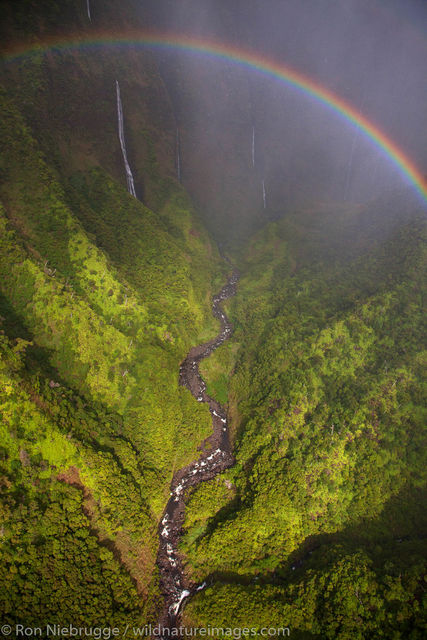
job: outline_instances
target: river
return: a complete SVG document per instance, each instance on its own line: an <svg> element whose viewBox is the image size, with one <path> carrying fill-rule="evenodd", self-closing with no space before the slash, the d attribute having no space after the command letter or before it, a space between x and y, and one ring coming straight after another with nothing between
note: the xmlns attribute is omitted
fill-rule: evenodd
<svg viewBox="0 0 427 640"><path fill-rule="evenodd" d="M232 326L221 306L223 301L235 295L238 278L238 273L234 270L227 282L218 294L212 298L212 314L220 321L221 329L218 335L210 341L192 348L185 359L181 364L179 372L179 384L188 388L198 402L207 403L212 417L213 433L201 446L202 453L198 459L176 472L171 483L170 496L159 526L159 548L157 563L160 573L160 583L165 602L160 624L170 629L179 626L179 618L183 602L205 586L192 583L185 574L178 550L179 541L185 516L185 508L186 492L190 487L194 488L202 482L211 479L234 463L229 438L226 409L206 393L206 386L199 373L199 363L232 336Z"/></svg>

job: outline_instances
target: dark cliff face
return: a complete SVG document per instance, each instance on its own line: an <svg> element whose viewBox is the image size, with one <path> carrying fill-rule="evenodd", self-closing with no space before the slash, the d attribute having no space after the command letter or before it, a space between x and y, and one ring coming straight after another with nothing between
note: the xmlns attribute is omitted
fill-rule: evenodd
<svg viewBox="0 0 427 640"><path fill-rule="evenodd" d="M211 230L219 236L224 225L235 241L270 219L275 219L297 206L328 202L364 202L402 185L402 179L391 162L372 140L316 100L282 82L229 61L222 62L198 53L176 52L159 55L160 68L171 97L182 138L183 181L195 199ZM421 4L414 1L402 12L403 3L355 2L285 2L274 0L263 2L221 2L188 0L181 3L162 0L144 3L151 23L161 30L226 43L237 49L253 50L260 59L267 58L289 65L345 100L376 124L421 167L427 163L424 145L417 141L417 131L426 130L426 117L421 105L425 102L422 62L427 50L419 26L425 13ZM255 127L255 168L251 157L252 127ZM264 178L268 205L263 207L262 184Z"/></svg>
<svg viewBox="0 0 427 640"><path fill-rule="evenodd" d="M3 41L6 51L15 43L19 48L34 47L39 54L9 61L3 68L2 78L6 88L22 110L27 121L35 132L44 151L55 158L63 172L69 175L76 171L99 166L120 182L125 183L125 175L117 128L116 81L119 80L125 120L125 135L128 157L134 174L137 196L148 206L157 210L165 203L176 176L175 163L175 131L174 116L167 91L159 75L156 62L148 52L137 51L131 47L108 45L97 33L125 33L131 24L136 26L133 3L91 3L92 22L88 20L86 3L67 2L59 11L53 2L38 3L34 7L28 1L17 7L12 3L6 3L6 18L3 29ZM62 47L62 43L74 40L74 46ZM52 42L54 46L45 50L45 42Z"/></svg>
<svg viewBox="0 0 427 640"><path fill-rule="evenodd" d="M84 47L72 56L51 59L54 66L62 65L63 72L54 75L45 95L46 106L42 114L34 111L34 120L41 123L45 113L63 135L71 131L72 144L87 146L92 138L102 139L102 129L115 126L113 91L115 79L119 76L127 122L129 159L135 168L137 191L149 205L158 206L163 188L153 177L153 158L166 179L176 177L176 129L179 128L182 182L191 195L206 224L218 239L229 244L242 240L266 222L280 217L298 206L309 206L321 202L365 202L403 183L395 167L369 138L316 100L278 80L228 60L220 61L195 51L152 51L110 47L109 63L100 65ZM135 29L181 34L225 43L290 66L340 96L382 128L417 164L426 165L425 145L420 143L418 132L426 129L426 116L420 106L425 98L422 64L426 49L419 27L423 7L411 0L411 10L402 17L400 3L354 2L308 3L278 2L221 2L188 0L178 3L167 0L90 2L92 20L88 21L86 1L67 1L58 9L57 3L5 2L4 41L25 37L43 41L47 36L73 34L89 41L99 32L111 34L112 39ZM122 169L118 140L115 148L90 148L90 154L117 176ZM73 105L75 96L81 98L81 116ZM253 127L255 131L254 163L252 155Z"/></svg>
<svg viewBox="0 0 427 640"><path fill-rule="evenodd" d="M194 579L224 575L225 583L202 591L186 613L190 626L247 626L249 614L258 627L296 621L303 636L312 633L315 618L319 637L336 637L335 616L349 621L352 636L359 637L362 623L354 608L357 599L368 619L367 637L396 636L395 616L411 623L411 608L420 596L417 550L409 536L419 536L418 493L395 495L408 482L421 487L421 389L418 385L424 336L421 292L425 245L422 225L407 225L387 238L383 222L398 228L414 207L404 191L364 208L349 202L402 184L387 162L362 137L311 102L256 72L189 53L150 51L110 42L134 28L186 31L254 48L289 62L377 116L422 165L423 91L415 55L424 47L415 25L386 18L375 0L328 1L328 13L321 1L173 0L90 0L90 20L86 0L1 0L0 46L7 56L0 69L0 468L3 564L0 568L0 608L7 624L45 625L47 619L87 626L155 623L163 604L156 565L159 522L169 497L171 475L200 456L197 447L211 432L211 413L178 384L180 365L191 347L216 335L210 297L224 281L226 268L199 218L219 238L234 245L271 218L283 216L260 231L246 249L239 292L233 307L234 341L203 373L215 394L227 394L239 463L234 472L212 485L205 484L190 507L185 548ZM359 543L351 543L343 566L341 545L359 536L359 518L372 519L384 509L384 521L372 521L372 546L390 536L390 549L374 561L389 570L378 588L368 553L360 564ZM307 560L291 560L306 536L331 532L336 549L312 557L319 580L292 573ZM138 200L129 195L118 129L116 80L120 83L126 145ZM390 495L400 498L396 530L386 508ZM364 17L383 29L359 42ZM335 600L324 609L325 584L340 584ZM177 179L176 151L177 129L180 139L182 186ZM404 598L404 613L389 596L391 587ZM341 608L349 592L360 587L362 594ZM378 592L388 607L378 620ZM30 49L33 54L14 58L10 52ZM335 536L338 526L350 527L341 539ZM255 164L252 159L252 129L255 133Z"/></svg>
<svg viewBox="0 0 427 640"><path fill-rule="evenodd" d="M2 496L2 513L6 514L2 542L8 560L0 568L0 609L12 625L17 614L36 627L57 615L61 620L94 624L98 615L112 622L131 611L134 621L156 621L160 598L155 562L158 544L157 523L168 496L171 470L186 464L196 456L199 440L209 434L210 415L178 387L179 363L201 334L216 335L209 297L224 276L221 262L175 173L175 128L173 112L154 57L133 48L90 43L98 26L105 33L109 24L121 32L134 23L131 3L91 2L92 22L88 18L86 2L3 2L0 77L0 385L3 435L0 474L7 490ZM125 165L119 138L116 81L120 83L126 146L138 199L127 193ZM12 580L24 555L26 582ZM22 596L25 589L38 594L35 598ZM48 581L42 567L50 566Z"/></svg>

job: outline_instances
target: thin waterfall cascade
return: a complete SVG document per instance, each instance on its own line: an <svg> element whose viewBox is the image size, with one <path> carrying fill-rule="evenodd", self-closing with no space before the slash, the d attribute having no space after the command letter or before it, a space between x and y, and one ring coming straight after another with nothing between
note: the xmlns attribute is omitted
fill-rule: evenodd
<svg viewBox="0 0 427 640"><path fill-rule="evenodd" d="M252 166L255 167L255 128L253 125L252 130Z"/></svg>
<svg viewBox="0 0 427 640"><path fill-rule="evenodd" d="M359 135L358 129L354 134L351 147L349 160L347 168L346 177L345 189L344 194L344 201L348 201L349 192L351 184L352 172L354 154L356 147Z"/></svg>
<svg viewBox="0 0 427 640"><path fill-rule="evenodd" d="M91 15L90 4L90 0L87 0L87 12L89 20L90 22L91 20Z"/></svg>
<svg viewBox="0 0 427 640"><path fill-rule="evenodd" d="M361 129L357 128L354 133L352 140L349 159L347 167L346 178L344 193L344 201L348 200L352 179L352 174L354 154L356 149L360 134L360 130ZM360 104L359 110L362 111L365 104L367 94L366 87L364 89L362 98Z"/></svg>
<svg viewBox="0 0 427 640"><path fill-rule="evenodd" d="M374 163L373 169L371 173L372 184L375 185L377 181L378 177L379 168L380 162L380 158L378 155Z"/></svg>
<svg viewBox="0 0 427 640"><path fill-rule="evenodd" d="M177 127L176 134L176 163L177 177L179 182L181 183L181 150L180 135L179 130Z"/></svg>
<svg viewBox="0 0 427 640"><path fill-rule="evenodd" d="M129 193L136 198L136 194L135 190L134 181L132 173L130 166L128 162L125 142L124 133L123 116L122 101L121 103L120 89L118 81L116 80L117 108L118 120L118 124L119 138L126 172L127 186Z"/></svg>
<svg viewBox="0 0 427 640"><path fill-rule="evenodd" d="M266 192L265 181L263 178L262 182L262 186L263 202L263 208L266 209Z"/></svg>

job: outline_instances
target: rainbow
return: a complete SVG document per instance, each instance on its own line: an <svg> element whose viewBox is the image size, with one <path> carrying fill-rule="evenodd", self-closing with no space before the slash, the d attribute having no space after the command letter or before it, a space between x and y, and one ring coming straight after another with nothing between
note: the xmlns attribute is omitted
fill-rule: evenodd
<svg viewBox="0 0 427 640"><path fill-rule="evenodd" d="M80 49L88 47L104 47L141 46L147 48L158 48L204 54L220 61L231 62L271 77L283 82L322 104L342 119L356 127L383 153L399 171L402 176L409 180L427 204L427 181L415 163L398 147L396 143L375 124L348 102L311 78L285 64L267 58L254 51L244 50L230 45L187 36L168 33L147 33L139 31L120 36L109 33L99 33L86 37L47 40L41 44L18 48L6 52L3 56L4 61L12 61L32 54L55 50Z"/></svg>

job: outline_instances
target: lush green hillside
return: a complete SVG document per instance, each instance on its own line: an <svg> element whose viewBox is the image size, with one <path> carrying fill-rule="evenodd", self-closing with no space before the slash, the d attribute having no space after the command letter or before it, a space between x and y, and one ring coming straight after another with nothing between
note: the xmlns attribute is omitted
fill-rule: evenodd
<svg viewBox="0 0 427 640"><path fill-rule="evenodd" d="M210 416L178 382L178 365L191 345L214 335L218 327L210 314L210 296L223 281L225 271L216 249L212 246L184 191L174 177L174 119L154 62L131 51L115 54L106 49L39 51L34 55L5 62L1 69L0 118L1 173L0 200L0 285L2 458L2 521L1 608L3 621L42 624L56 616L61 623L114 623L155 621L160 603L155 564L158 520L166 501L173 472L197 456L197 445L210 431ZM121 79L126 136L137 192L144 204L127 194L123 161L118 138L115 79ZM58 29L53 2L39 8L47 23L38 26L36 14L28 42L36 46L50 17ZM68 6L67 20L79 20Z"/></svg>
<svg viewBox="0 0 427 640"><path fill-rule="evenodd" d="M172 473L200 455L196 447L211 431L210 412L178 384L178 367L190 347L213 337L219 328L211 313L211 296L224 282L227 269L175 174L176 120L154 57L134 48L89 44L93 33L137 27L135 8L144 16L140 0L92 2L93 23L88 20L86 2L3 2L0 79L0 451L1 515L0 612L4 623L118 626L156 622L163 603L156 565L158 522L167 501ZM227 305L236 333L201 366L210 393L228 406L237 465L198 487L189 499L182 545L188 576L210 583L185 607L184 620L189 625L240 627L289 627L294 638L423 638L423 547L425 540L425 458L423 454L425 416L425 217L404 190L364 208L345 204L294 212L261 230L235 258L242 274L237 297ZM117 126L116 80L120 83L127 149L138 200L129 195ZM262 205L240 184L237 233L246 226L243 203L253 199L255 212ZM225 168L200 165L202 201L208 200L211 177ZM227 207L209 221L211 229L232 233ZM204 216L219 210L224 194L214 179L211 204ZM225 152L235 143L224 127ZM238 91L232 98L246 109Z"/></svg>
<svg viewBox="0 0 427 640"><path fill-rule="evenodd" d="M426 524L422 506L425 502L425 385L425 318L422 299L425 292L426 220L408 215L397 194L393 203L382 202L360 211L337 207L335 211L301 212L268 227L254 239L241 261L242 279L231 314L236 326L235 343L218 350L205 370L210 386L221 393L227 379L234 422L237 465L225 475L198 489L189 503L186 537L182 543L193 572L200 580L212 575L212 586L191 602L186 610L187 621L230 626L282 626L328 638L408 637L420 637L423 587L423 549Z"/></svg>

